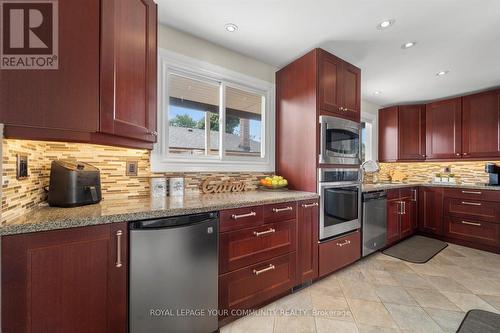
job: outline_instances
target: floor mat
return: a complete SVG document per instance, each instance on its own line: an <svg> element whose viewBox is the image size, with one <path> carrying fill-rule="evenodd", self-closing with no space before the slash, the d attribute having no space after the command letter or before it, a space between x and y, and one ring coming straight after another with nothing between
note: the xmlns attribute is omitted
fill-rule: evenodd
<svg viewBox="0 0 500 333"><path fill-rule="evenodd" d="M424 263L428 261L442 250L448 246L447 242L421 236L414 236L397 244L383 251L384 254L401 259L402 260L414 263Z"/></svg>
<svg viewBox="0 0 500 333"><path fill-rule="evenodd" d="M500 314L498 314L482 310L470 310L466 315L459 328L457 333L496 333L500 332Z"/></svg>

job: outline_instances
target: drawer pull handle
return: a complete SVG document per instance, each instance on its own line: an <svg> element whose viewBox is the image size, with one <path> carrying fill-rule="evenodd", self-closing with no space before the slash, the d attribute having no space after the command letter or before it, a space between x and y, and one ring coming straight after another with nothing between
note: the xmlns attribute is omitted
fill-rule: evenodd
<svg viewBox="0 0 500 333"><path fill-rule="evenodd" d="M252 212L246 214L242 214L238 215L234 214L231 216L232 219L237 220L237 219L249 217L256 216L256 212L252 211Z"/></svg>
<svg viewBox="0 0 500 333"><path fill-rule="evenodd" d="M481 226L481 223L477 223L465 221L461 221L462 224L477 226Z"/></svg>
<svg viewBox="0 0 500 333"><path fill-rule="evenodd" d="M274 208L271 210L275 213L281 212L284 211L289 211L293 210L293 207L289 206L288 206L284 208Z"/></svg>
<svg viewBox="0 0 500 333"><path fill-rule="evenodd" d="M116 233L117 241L117 257L115 265L118 268L122 267L121 252L121 238L123 234L122 230L118 230Z"/></svg>
<svg viewBox="0 0 500 333"><path fill-rule="evenodd" d="M336 243L336 245L342 247L346 245L349 245L351 243L350 240L346 240L342 243Z"/></svg>
<svg viewBox="0 0 500 333"><path fill-rule="evenodd" d="M461 192L464 194L473 194L480 195L483 193L479 191L470 191L462 190Z"/></svg>
<svg viewBox="0 0 500 333"><path fill-rule="evenodd" d="M461 203L465 205L479 206L483 205L480 203L470 202L462 201Z"/></svg>
<svg viewBox="0 0 500 333"><path fill-rule="evenodd" d="M260 232L254 231L253 234L257 237L268 234L273 233L274 233L277 231L273 228L271 228L268 230Z"/></svg>
<svg viewBox="0 0 500 333"><path fill-rule="evenodd" d="M318 203L314 203L310 204L302 204L302 207L307 208L318 206Z"/></svg>
<svg viewBox="0 0 500 333"><path fill-rule="evenodd" d="M269 266L263 269L259 270L255 270L254 268L253 273L253 274L257 276L268 271L276 269L275 268L275 266L271 264L269 264Z"/></svg>

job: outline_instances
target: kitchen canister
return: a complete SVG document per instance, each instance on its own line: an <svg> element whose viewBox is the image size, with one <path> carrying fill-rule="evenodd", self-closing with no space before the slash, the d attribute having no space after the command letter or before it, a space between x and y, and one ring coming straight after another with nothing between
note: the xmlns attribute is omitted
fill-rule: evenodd
<svg viewBox="0 0 500 333"><path fill-rule="evenodd" d="M150 178L150 196L154 198L159 198L168 196L167 195L167 180L166 178L158 177L152 177L154 178Z"/></svg>
<svg viewBox="0 0 500 333"><path fill-rule="evenodd" d="M170 178L169 181L169 196L183 196L184 192L184 178Z"/></svg>

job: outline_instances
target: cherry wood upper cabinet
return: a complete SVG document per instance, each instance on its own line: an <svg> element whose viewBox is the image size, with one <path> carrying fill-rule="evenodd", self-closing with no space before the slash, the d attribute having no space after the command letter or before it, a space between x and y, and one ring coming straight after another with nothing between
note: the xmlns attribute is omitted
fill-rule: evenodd
<svg viewBox="0 0 500 333"><path fill-rule="evenodd" d="M2 331L13 333L42 332L94 332L98 333L127 332L127 223L112 224L2 237L2 313Z"/></svg>
<svg viewBox="0 0 500 333"><path fill-rule="evenodd" d="M395 106L386 108L379 110L379 161L387 162L402 161L417 161L425 159L425 106L421 105L405 105L403 106Z"/></svg>
<svg viewBox="0 0 500 333"><path fill-rule="evenodd" d="M491 91L462 97L462 157L467 158L496 157L500 156L500 90Z"/></svg>
<svg viewBox="0 0 500 333"><path fill-rule="evenodd" d="M356 121L360 121L360 116L361 92L360 88L361 82L361 70L353 65L346 62L322 49L318 49L318 86L319 108L322 111L330 112L340 117Z"/></svg>
<svg viewBox="0 0 500 333"><path fill-rule="evenodd" d="M423 160L426 158L425 117L425 105L405 105L403 106L399 106L398 117L398 128L399 160Z"/></svg>
<svg viewBox="0 0 500 333"><path fill-rule="evenodd" d="M319 109L335 113L339 113L339 110L342 104L343 89L341 85L341 80L343 61L335 56L323 50L319 49L318 54L319 59L318 63L319 69L318 77L319 83L318 87L319 103Z"/></svg>
<svg viewBox="0 0 500 333"><path fill-rule="evenodd" d="M426 151L427 159L456 159L462 157L462 108L461 98L454 98L446 100L430 103L426 105Z"/></svg>
<svg viewBox="0 0 500 333"><path fill-rule="evenodd" d="M157 8L153 0L109 0L103 2L102 38L101 87L101 99L100 128L101 132L152 142L156 142L156 111L157 93L156 89L157 75Z"/></svg>
<svg viewBox="0 0 500 333"><path fill-rule="evenodd" d="M0 123L6 124L5 133L8 137L24 130L23 138L37 138L34 133L29 133L29 128L35 128L46 133L52 130L63 129L69 132L97 132L99 122L99 52L100 0L83 1L79 0L67 0L58 2L59 20L59 46L59 68L52 70L1 70L0 78Z"/></svg>

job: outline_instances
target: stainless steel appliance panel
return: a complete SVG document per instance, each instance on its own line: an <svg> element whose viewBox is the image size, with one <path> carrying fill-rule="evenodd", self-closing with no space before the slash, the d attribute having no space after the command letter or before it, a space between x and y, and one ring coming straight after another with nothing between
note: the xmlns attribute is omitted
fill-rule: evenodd
<svg viewBox="0 0 500 333"><path fill-rule="evenodd" d="M361 127L359 123L335 117L327 116L319 116L320 130L320 146L319 163L324 164L353 165L360 165L360 139Z"/></svg>
<svg viewBox="0 0 500 333"><path fill-rule="evenodd" d="M161 220L146 221L130 225L130 286L129 325L131 333L187 332L192 333L206 333L216 331L218 327L218 317L208 315L208 310L218 310L218 224L217 213L208 213ZM186 313L186 311L204 311L204 313Z"/></svg>
<svg viewBox="0 0 500 333"><path fill-rule="evenodd" d="M362 257L366 256L382 248L386 245L387 221L387 202L386 191L367 192L363 194L363 214L362 237Z"/></svg>

